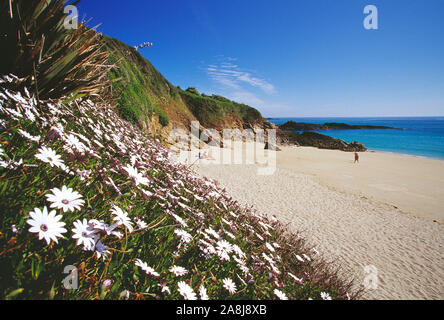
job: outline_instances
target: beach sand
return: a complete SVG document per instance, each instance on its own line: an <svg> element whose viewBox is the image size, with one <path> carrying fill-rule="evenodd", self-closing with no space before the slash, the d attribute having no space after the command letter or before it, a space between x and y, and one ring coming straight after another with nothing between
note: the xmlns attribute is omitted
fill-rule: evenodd
<svg viewBox="0 0 444 320"><path fill-rule="evenodd" d="M367 283L378 285L364 291L362 299L444 299L444 166L444 161L378 152L360 153L360 164L353 164L353 153L304 147L284 147L277 153L276 170L273 175L258 175L258 165L215 164L212 160L194 163L192 167L197 173L216 180L239 202L252 205L260 212L269 215L275 215L292 230L300 231L310 245L318 250L324 259L334 262L334 266L340 266L345 277L354 276L357 286ZM369 276L369 265L377 268L377 282L368 282Z"/></svg>

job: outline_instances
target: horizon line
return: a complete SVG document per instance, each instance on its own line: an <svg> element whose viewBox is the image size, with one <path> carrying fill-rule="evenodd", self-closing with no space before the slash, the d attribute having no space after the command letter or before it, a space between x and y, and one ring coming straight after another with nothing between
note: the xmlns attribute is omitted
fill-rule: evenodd
<svg viewBox="0 0 444 320"><path fill-rule="evenodd" d="M282 116L278 117L268 116L262 116L266 119L275 119L296 118L444 118L444 115L428 116L423 115L425 116Z"/></svg>

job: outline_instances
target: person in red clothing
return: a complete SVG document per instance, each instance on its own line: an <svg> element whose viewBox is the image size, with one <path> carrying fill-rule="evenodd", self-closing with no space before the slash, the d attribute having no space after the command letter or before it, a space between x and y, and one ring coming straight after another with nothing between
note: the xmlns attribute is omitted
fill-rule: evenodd
<svg viewBox="0 0 444 320"><path fill-rule="evenodd" d="M354 155L354 163L358 162L359 164L359 156L357 152L355 152Z"/></svg>

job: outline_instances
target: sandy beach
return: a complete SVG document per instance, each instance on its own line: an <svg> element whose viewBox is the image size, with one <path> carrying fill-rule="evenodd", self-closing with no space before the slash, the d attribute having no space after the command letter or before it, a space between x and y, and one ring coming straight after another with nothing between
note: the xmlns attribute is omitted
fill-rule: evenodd
<svg viewBox="0 0 444 320"><path fill-rule="evenodd" d="M317 249L324 258L341 267L344 276L355 276L357 286L362 285L369 276L367 267L377 271L377 287L368 289L363 294L363 299L444 299L444 161L380 152L361 152L359 164L353 164L353 154L340 151L318 149L306 147L283 147L276 156L276 171L271 175L257 175L258 164L217 164L211 160L204 160L193 164L192 168L200 174L215 179L239 202L254 205L258 211L269 215L274 214L292 229L301 232L311 246Z"/></svg>

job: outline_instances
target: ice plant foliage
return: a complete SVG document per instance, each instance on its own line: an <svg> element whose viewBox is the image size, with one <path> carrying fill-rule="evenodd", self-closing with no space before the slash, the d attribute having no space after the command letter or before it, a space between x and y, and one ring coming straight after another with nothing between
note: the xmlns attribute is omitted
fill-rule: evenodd
<svg viewBox="0 0 444 320"><path fill-rule="evenodd" d="M1 85L21 82L16 76L0 77L0 208L0 298L5 298L17 289L24 288L18 297L40 299L54 298L67 299L232 299L341 299L355 298L348 283L326 269L320 257L304 245L303 239L286 231L277 219L261 215L251 208L243 206L234 200L212 180L200 177L188 168L174 161L171 152L135 126L121 119L109 104L82 99L73 101L40 101L28 91L16 92ZM73 265L78 269L79 290L66 290L62 287L64 275L61 271L64 265Z"/></svg>

